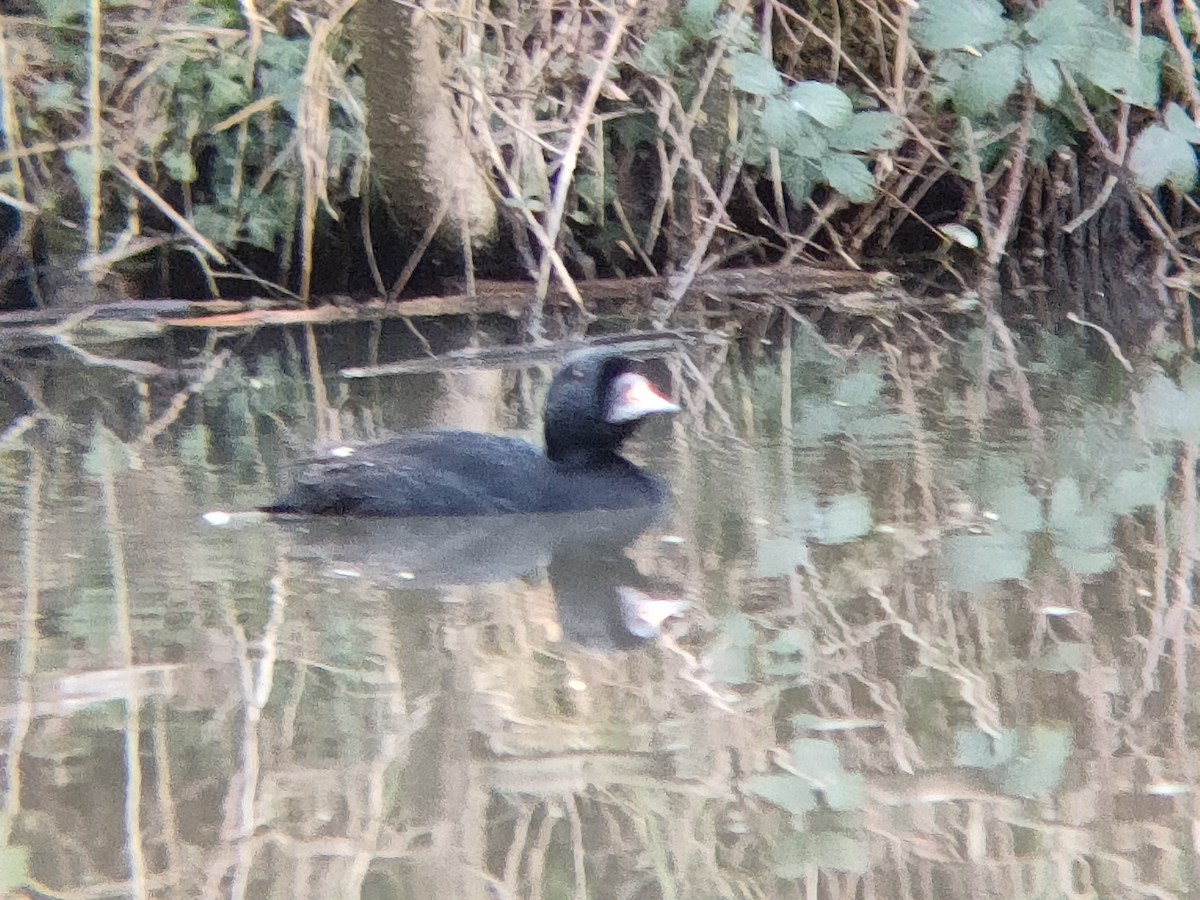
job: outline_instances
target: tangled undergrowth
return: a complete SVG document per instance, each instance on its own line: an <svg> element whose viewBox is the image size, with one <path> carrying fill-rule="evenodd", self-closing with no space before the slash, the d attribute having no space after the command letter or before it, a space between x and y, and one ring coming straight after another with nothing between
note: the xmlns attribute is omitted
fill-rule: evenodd
<svg viewBox="0 0 1200 900"><path fill-rule="evenodd" d="M443 65L423 67L418 76L437 79L506 223L500 245L488 245L464 232L462 261L504 256L535 284L538 300L559 289L583 303L574 285L580 278L670 274L662 294L667 313L682 301L697 274L715 267L797 261L835 267L890 268L925 290L1007 289L1022 310L1052 318L1073 311L1111 325L1125 316L1132 332L1179 311L1188 340L1198 209L1194 198L1200 93L1194 52L1200 17L1193 5L1060 0L1025 5L988 0L841 0L806 15L777 0L690 0L686 4L437 3L383 5L407 30L434 27ZM28 271L29 261L78 261L95 277L112 267L155 269L185 253L201 263L209 293L244 294L275 287L308 297L314 272L368 258L374 279L347 283L385 288L417 264L430 242L370 225L387 202L370 178L363 82L379 76L378 60L359 56L342 25L360 12L355 0L278 2L260 8L230 0L29 0L0 18L0 85L3 89L0 197L8 214L4 278ZM436 146L413 165L436 166Z"/></svg>

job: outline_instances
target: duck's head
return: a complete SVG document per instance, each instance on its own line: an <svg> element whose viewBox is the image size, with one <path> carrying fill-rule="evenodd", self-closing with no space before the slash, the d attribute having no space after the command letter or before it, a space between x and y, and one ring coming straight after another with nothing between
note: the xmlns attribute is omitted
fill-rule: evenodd
<svg viewBox="0 0 1200 900"><path fill-rule="evenodd" d="M679 412L679 407L661 394L637 368L634 361L610 350L585 350L570 355L552 381L546 403L544 433L547 455L552 461L585 463L612 456L648 415Z"/></svg>

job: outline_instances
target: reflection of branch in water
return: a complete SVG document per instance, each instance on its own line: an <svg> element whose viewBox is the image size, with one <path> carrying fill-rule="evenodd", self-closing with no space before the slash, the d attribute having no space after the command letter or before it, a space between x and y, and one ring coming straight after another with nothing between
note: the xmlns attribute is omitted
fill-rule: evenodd
<svg viewBox="0 0 1200 900"><path fill-rule="evenodd" d="M141 729L140 708L141 698L135 693L125 698L126 713L124 734L125 788L125 835L129 868L130 893L137 898L146 897L146 867L141 820L142 774L139 746ZM122 663L128 670L134 665L132 624L129 587L124 549L122 541L123 525L120 516L111 460L102 460L100 482L109 547L113 595L116 608L116 628Z"/></svg>
<svg viewBox="0 0 1200 900"><path fill-rule="evenodd" d="M45 468L42 453L35 449L30 456L30 467L26 489L26 507L22 551L25 588L24 602L20 612L20 625L16 654L17 699L16 708L4 754L4 792L2 812L0 819L0 846L8 847L15 819L20 809L22 751L32 718L32 681L36 670L40 603L39 587L41 508Z"/></svg>
<svg viewBox="0 0 1200 900"><path fill-rule="evenodd" d="M216 354L208 361L200 374L188 385L173 396L163 412L145 427L134 443L139 448L147 447L179 418L191 397L199 393L212 382L231 356L231 350L225 349Z"/></svg>

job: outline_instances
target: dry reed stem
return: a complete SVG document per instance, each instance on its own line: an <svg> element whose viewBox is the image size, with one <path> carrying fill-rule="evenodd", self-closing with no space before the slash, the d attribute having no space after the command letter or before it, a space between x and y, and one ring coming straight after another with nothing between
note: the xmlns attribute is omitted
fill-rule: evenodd
<svg viewBox="0 0 1200 900"><path fill-rule="evenodd" d="M26 484L21 555L25 592L19 616L19 633L16 649L16 689L15 712L5 747L3 767L4 775L3 805L0 809L0 846L9 846L13 828L21 808L21 800L23 747L32 720L33 680L37 667L40 610L42 495L45 478L45 467L42 452L38 447L30 453L29 471Z"/></svg>
<svg viewBox="0 0 1200 900"><path fill-rule="evenodd" d="M300 296L306 303L310 298L314 242L318 204L323 205L331 217L337 218L336 212L329 204L327 187L330 126L329 89L334 79L332 61L325 52L327 44L345 16L353 9L358 0L342 0L329 14L310 25L310 47L302 78L302 87L297 115L298 147L303 179L302 203Z"/></svg>
<svg viewBox="0 0 1200 900"><path fill-rule="evenodd" d="M90 157L90 168L86 188L81 190L87 211L87 255L94 257L100 253L102 204L101 187L101 178L103 170L102 143L101 53L103 35L102 28L101 0L90 0L87 19L88 37L88 137Z"/></svg>
<svg viewBox="0 0 1200 900"><path fill-rule="evenodd" d="M565 209L574 181L574 175L580 149L589 128L594 111L602 89L608 79L609 69L627 29L630 12L616 14L604 46L598 58L594 60L595 70L589 82L582 101L575 111L575 119L570 127L568 140L563 152L545 225L546 234L551 244L557 246ZM543 257L537 276L535 298L539 311L546 299L552 263L548 255Z"/></svg>
<svg viewBox="0 0 1200 900"><path fill-rule="evenodd" d="M2 159L9 162L18 197L3 201L16 208L21 208L18 204L28 205L23 172L19 164L17 155L21 146L21 129L15 103L15 78L11 68L5 15L0 11L0 120L3 124L3 134L5 146L5 152Z"/></svg>
<svg viewBox="0 0 1200 900"><path fill-rule="evenodd" d="M132 187L152 204L191 240L196 245L196 249L201 250L211 259L221 265L227 263L224 255L189 222L181 215L131 168L119 160L114 158L112 165Z"/></svg>

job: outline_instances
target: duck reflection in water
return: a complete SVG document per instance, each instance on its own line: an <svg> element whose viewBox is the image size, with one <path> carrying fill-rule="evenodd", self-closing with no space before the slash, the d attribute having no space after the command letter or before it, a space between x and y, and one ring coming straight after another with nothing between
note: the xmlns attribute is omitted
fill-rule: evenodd
<svg viewBox="0 0 1200 900"><path fill-rule="evenodd" d="M289 533L292 556L319 563L326 574L365 578L407 591L499 583L546 574L555 597L564 639L597 650L629 650L657 637L664 621L682 614L690 605L678 596L678 587L661 583L641 573L625 550L656 521L662 510L648 506L633 509L593 511L584 516L576 514L513 515L446 518L373 519L319 516L278 520Z"/></svg>

